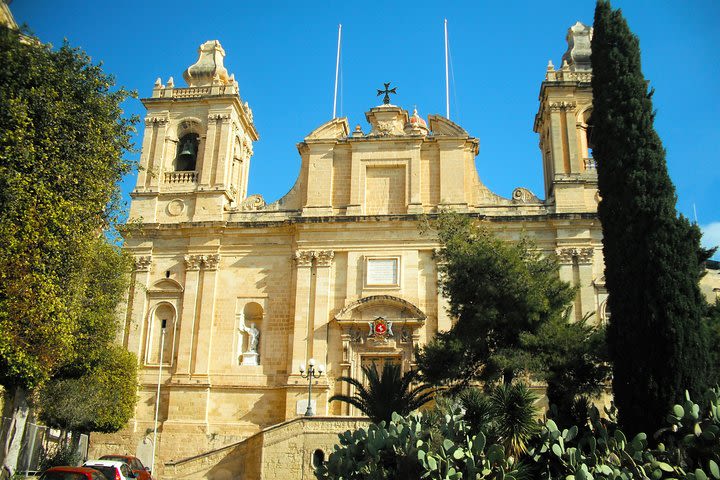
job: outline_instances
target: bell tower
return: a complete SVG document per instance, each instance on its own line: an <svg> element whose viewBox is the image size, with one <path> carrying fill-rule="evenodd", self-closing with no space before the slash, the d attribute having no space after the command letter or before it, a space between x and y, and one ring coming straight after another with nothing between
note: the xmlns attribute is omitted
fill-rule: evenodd
<svg viewBox="0 0 720 480"><path fill-rule="evenodd" d="M153 89L152 97L143 99L147 112L137 184L131 195L130 219L141 219L145 223L168 223L222 220L224 211L246 198L250 158L253 152L253 144L258 138L249 104L240 99L238 83L223 65L225 52L217 40L206 42L199 47L199 59L182 74L188 87L176 88L172 76L164 85L159 77Z"/></svg>
<svg viewBox="0 0 720 480"><path fill-rule="evenodd" d="M539 95L540 106L534 122L534 131L538 133L543 162L545 194L548 204L554 205L556 213L596 211L597 178L592 151L589 120L592 107L590 48L593 28L578 22L567 31L568 49L563 56L561 68L556 70L550 60Z"/></svg>

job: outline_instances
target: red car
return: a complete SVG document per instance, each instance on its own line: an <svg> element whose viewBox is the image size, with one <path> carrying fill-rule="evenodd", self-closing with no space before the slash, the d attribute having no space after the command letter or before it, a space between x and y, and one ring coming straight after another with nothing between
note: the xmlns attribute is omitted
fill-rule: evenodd
<svg viewBox="0 0 720 480"><path fill-rule="evenodd" d="M128 464L137 478L137 480L153 480L151 474L149 467L145 467L137 457L126 455L116 455L105 455L100 457L100 460L108 460L124 462Z"/></svg>
<svg viewBox="0 0 720 480"><path fill-rule="evenodd" d="M94 469L85 467L59 466L50 468L41 475L39 480L106 480L105 476L100 472Z"/></svg>

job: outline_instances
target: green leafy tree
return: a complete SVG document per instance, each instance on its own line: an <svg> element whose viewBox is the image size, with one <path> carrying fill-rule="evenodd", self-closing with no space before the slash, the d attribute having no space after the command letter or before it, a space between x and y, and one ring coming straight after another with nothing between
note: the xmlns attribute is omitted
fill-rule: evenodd
<svg viewBox="0 0 720 480"><path fill-rule="evenodd" d="M87 365L93 360L84 356L89 338L97 335L101 320L105 322L101 344L116 333L114 307L96 282L87 275L88 265L99 260L97 243L103 229L112 223L118 211L118 182L132 166L122 155L130 149L134 120L123 118L121 104L129 95L124 89L112 90L113 79L83 53L66 45L56 50L5 28L0 28L0 383L6 391L5 411L13 417L8 432L20 432L28 412L28 394L71 365ZM12 474L19 449L19 438L10 435L0 452L5 470ZM107 255L114 258L120 253L106 250Z"/></svg>
<svg viewBox="0 0 720 480"><path fill-rule="evenodd" d="M382 421L389 422L394 412L404 416L419 408L433 398L435 391L431 386L425 384L413 385L419 378L419 372L413 369L401 375L401 366L397 364L385 363L382 372L378 371L375 363L361 367L368 384L364 384L361 380L350 377L339 377L338 380L348 383L356 389L356 393L352 396L338 394L331 397L329 401L339 401L347 403L356 407L369 417L372 422L378 423Z"/></svg>
<svg viewBox="0 0 720 480"><path fill-rule="evenodd" d="M442 277L440 287L449 304L449 314L458 320L449 331L439 333L418 353L418 364L424 376L434 383L451 383L460 388L475 380L492 381L500 378L508 384L518 374L529 369L531 362L530 352L523 342L523 336L538 334L542 326L552 321L561 321L575 294L575 290L559 278L557 261L551 256L540 256L527 241L505 242L473 223L471 219L459 214L446 213L438 217L437 227L439 239L443 247L438 255Z"/></svg>
<svg viewBox="0 0 720 480"><path fill-rule="evenodd" d="M602 223L606 282L612 314L607 333L609 351L613 366L613 390L621 424L628 432L650 431L662 422L666 411L687 389L696 394L702 390L708 374L707 347L702 335L701 323L704 301L698 287L701 265L709 253L699 247L700 231L685 218L677 215L675 190L667 171L663 146L653 124L655 115L647 82L642 73L638 38L630 30L620 11L612 9L608 0L599 0L596 7L592 42L593 136L593 154L597 162L599 192L602 198L597 212Z"/></svg>
<svg viewBox="0 0 720 480"><path fill-rule="evenodd" d="M117 344L102 350L103 356L83 375L77 378L64 378L52 379L40 390L39 401L41 406L40 418L46 425L68 431L85 433L96 432L114 432L122 428L133 415L137 397L137 361L136 356Z"/></svg>

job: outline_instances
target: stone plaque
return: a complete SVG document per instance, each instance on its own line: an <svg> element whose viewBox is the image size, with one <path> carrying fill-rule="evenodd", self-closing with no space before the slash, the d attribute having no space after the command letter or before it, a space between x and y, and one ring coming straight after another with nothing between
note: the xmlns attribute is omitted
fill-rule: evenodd
<svg viewBox="0 0 720 480"><path fill-rule="evenodd" d="M367 264L366 281L367 285L398 285L398 270L399 258L372 258L367 260Z"/></svg>

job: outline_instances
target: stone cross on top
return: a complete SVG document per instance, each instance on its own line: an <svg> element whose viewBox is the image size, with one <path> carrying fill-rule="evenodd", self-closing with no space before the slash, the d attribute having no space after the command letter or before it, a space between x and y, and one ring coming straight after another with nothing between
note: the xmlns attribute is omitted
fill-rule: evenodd
<svg viewBox="0 0 720 480"><path fill-rule="evenodd" d="M385 89L386 90L383 90L377 89L377 96L383 95L384 93L383 104L385 104L386 105L390 103L390 99L389 95L390 93L395 94L397 94L396 90L396 86L389 90L389 85L392 83L390 82L386 83L384 83Z"/></svg>

